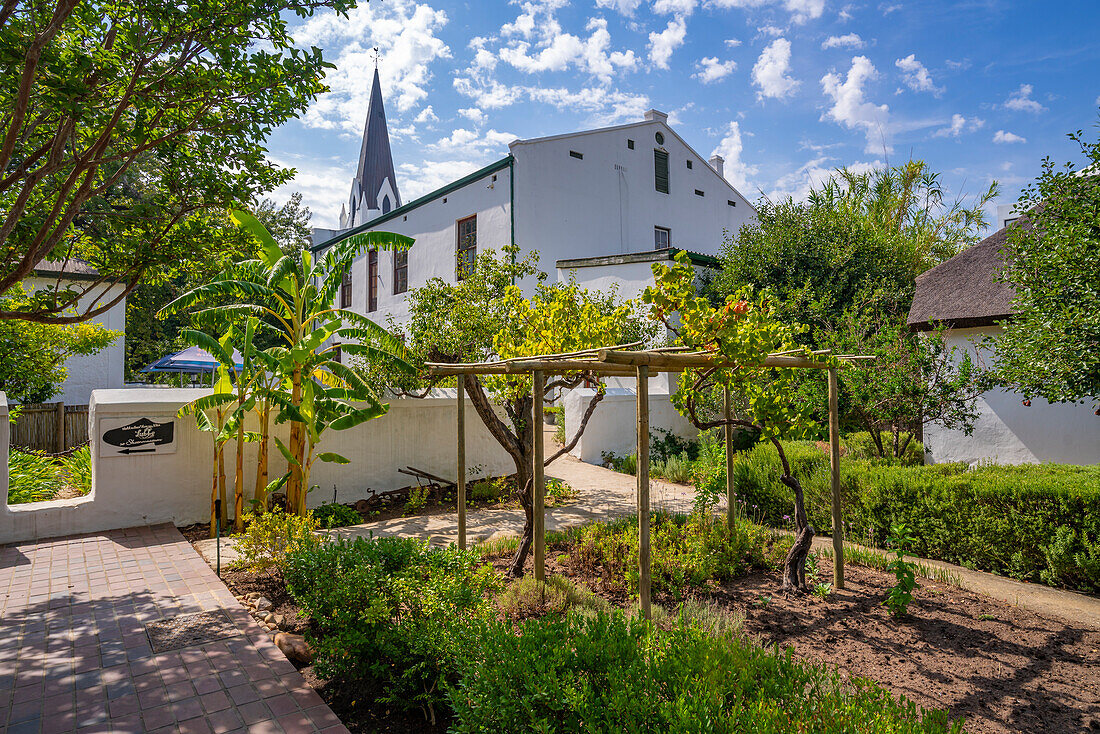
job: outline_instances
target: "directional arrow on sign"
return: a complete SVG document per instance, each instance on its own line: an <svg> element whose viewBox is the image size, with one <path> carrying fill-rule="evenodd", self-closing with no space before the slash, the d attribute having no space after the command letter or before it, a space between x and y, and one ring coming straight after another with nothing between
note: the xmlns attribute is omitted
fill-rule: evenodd
<svg viewBox="0 0 1100 734"><path fill-rule="evenodd" d="M123 454L146 453L152 453L156 451L156 448L149 448L145 449L122 449L117 453Z"/></svg>

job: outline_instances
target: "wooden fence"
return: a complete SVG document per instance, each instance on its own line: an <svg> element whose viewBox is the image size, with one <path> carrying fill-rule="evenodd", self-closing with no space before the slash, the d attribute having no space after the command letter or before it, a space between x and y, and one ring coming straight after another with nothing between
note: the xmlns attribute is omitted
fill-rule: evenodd
<svg viewBox="0 0 1100 734"><path fill-rule="evenodd" d="M89 409L87 405L67 405L60 402L54 403L24 404L20 406L22 412L12 425L10 442L13 447L48 453L60 454L88 443L88 421Z"/></svg>

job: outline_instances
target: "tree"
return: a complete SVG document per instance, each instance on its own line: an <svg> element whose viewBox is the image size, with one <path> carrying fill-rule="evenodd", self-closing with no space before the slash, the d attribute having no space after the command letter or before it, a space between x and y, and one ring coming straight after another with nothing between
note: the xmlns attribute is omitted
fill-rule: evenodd
<svg viewBox="0 0 1100 734"><path fill-rule="evenodd" d="M309 208L302 206L302 193L294 192L287 201L280 206L275 200L265 198L257 205L254 215L271 235L283 251L289 253L307 248L312 244L310 223L313 214Z"/></svg>
<svg viewBox="0 0 1100 734"><path fill-rule="evenodd" d="M1002 278L1017 289L1013 304L1017 314L1006 323L995 345L1000 380L1024 393L1026 399L1038 395L1051 402L1100 401L1100 141L1089 143L1079 130L1067 136L1078 144L1087 164L1078 171L1071 162L1058 169L1049 157L1043 160L1041 175L1023 190L1016 210L1025 212L1030 226L1011 225L1008 234L1009 250Z"/></svg>
<svg viewBox="0 0 1100 734"><path fill-rule="evenodd" d="M718 307L696 294L695 275L686 253L679 253L672 267L660 262L652 265L656 284L646 289L642 300L652 306L652 314L675 334L677 344L712 354L731 367L684 370L673 403L700 431L726 425L757 430L762 440L772 442L780 457L783 473L779 480L793 491L796 538L784 561L782 581L784 589L806 590L805 564L815 532L808 522L803 489L791 470L781 439L807 438L813 434L814 423L809 405L793 397L792 386L797 370L789 367L763 367L766 357L776 351L809 358L813 356L809 349L795 344L801 325L784 323L772 312L773 294L746 286L727 296L724 304ZM728 420L707 408L714 404L713 393L727 389L738 398L741 409ZM817 358L824 365L836 365L835 357Z"/></svg>
<svg viewBox="0 0 1100 734"><path fill-rule="evenodd" d="M4 390L9 401L24 403L44 402L56 394L67 375L66 361L70 356L94 354L112 344L122 334L93 323L62 325L44 324L18 320L0 320L0 390ZM0 308L18 309L26 296L21 286L17 286L0 299Z"/></svg>
<svg viewBox="0 0 1100 734"><path fill-rule="evenodd" d="M0 309L0 319L19 318L51 323L73 323L106 311L136 287L143 274L164 264L204 256L186 232L191 218L200 212L226 209L288 181L294 171L279 169L266 159L265 141L272 129L300 113L325 88L321 81L327 67L318 49L298 49L287 31L287 16L305 17L327 7L345 16L353 0L231 0L227 2L145 0L122 6L103 0L44 2L40 0L9 0L0 11L0 159L0 295L25 279L42 260L85 259L98 269L99 279L72 290L41 291L17 309ZM113 284L123 284L117 295L105 295ZM90 306L73 312L85 295Z"/></svg>
<svg viewBox="0 0 1100 734"><path fill-rule="evenodd" d="M632 305L621 302L614 294L591 293L572 282L547 285L545 273L538 273L535 295L528 300L514 283L537 273L537 254L516 262L514 249L507 247L501 259L491 252L479 256L475 265L459 283L451 284L436 278L410 293L410 350L430 361L456 363L570 352L615 344L653 334L638 327L641 320L632 317ZM542 430L541 416L532 416L532 380L529 374L467 376L464 382L474 408L489 431L514 462L517 495L526 515L521 541L508 572L520 577L533 540L534 517L532 472L534 431ZM546 395L581 386L586 380L599 381L593 373L578 372L553 377L545 383ZM543 461L545 466L574 447L604 394L601 387L589 402L575 434L564 446ZM496 405L502 408L505 418L498 416Z"/></svg>

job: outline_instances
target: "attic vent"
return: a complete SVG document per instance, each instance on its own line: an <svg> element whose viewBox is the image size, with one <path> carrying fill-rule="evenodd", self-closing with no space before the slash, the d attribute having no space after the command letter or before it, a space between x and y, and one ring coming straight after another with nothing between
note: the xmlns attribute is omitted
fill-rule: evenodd
<svg viewBox="0 0 1100 734"><path fill-rule="evenodd" d="M633 150L635 147L635 141L632 139L627 139L627 145L628 149Z"/></svg>
<svg viewBox="0 0 1100 734"><path fill-rule="evenodd" d="M686 165L688 169L692 169L693 167L693 163L690 159L686 161Z"/></svg>
<svg viewBox="0 0 1100 734"><path fill-rule="evenodd" d="M732 200L727 200L727 204L732 207L736 207L736 202Z"/></svg>
<svg viewBox="0 0 1100 734"><path fill-rule="evenodd" d="M579 152L570 150L569 153L570 156L577 159L583 159L583 154Z"/></svg>
<svg viewBox="0 0 1100 734"><path fill-rule="evenodd" d="M705 195L703 191L695 188L694 192L696 196L702 197Z"/></svg>
<svg viewBox="0 0 1100 734"><path fill-rule="evenodd" d="M655 149L654 156L655 188L657 192L669 194L669 156L667 152Z"/></svg>

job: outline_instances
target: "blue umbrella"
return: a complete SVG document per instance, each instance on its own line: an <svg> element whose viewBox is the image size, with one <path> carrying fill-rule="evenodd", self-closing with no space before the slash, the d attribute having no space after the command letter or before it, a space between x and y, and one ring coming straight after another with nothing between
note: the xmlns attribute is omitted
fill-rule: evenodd
<svg viewBox="0 0 1100 734"><path fill-rule="evenodd" d="M218 361L205 350L194 346L161 358L142 369L141 372L164 372L198 374L216 371L219 366ZM240 372L243 368L243 362L239 351L234 350L233 357L236 372Z"/></svg>

